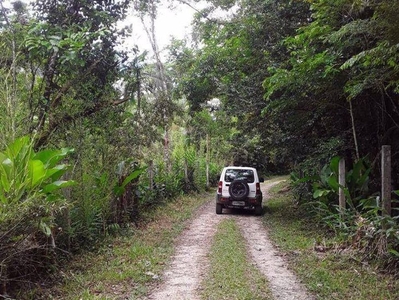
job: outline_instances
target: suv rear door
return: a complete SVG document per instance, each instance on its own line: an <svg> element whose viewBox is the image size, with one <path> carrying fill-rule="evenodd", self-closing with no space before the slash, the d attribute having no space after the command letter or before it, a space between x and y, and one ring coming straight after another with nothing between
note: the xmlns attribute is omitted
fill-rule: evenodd
<svg viewBox="0 0 399 300"><path fill-rule="evenodd" d="M229 189L230 183L237 179L243 179L245 178L248 184L249 188L249 192L248 197L251 198L256 198L256 182L258 182L258 179L256 171L254 168L236 167L228 167L223 170L221 180L223 184L222 187L222 197L230 197Z"/></svg>

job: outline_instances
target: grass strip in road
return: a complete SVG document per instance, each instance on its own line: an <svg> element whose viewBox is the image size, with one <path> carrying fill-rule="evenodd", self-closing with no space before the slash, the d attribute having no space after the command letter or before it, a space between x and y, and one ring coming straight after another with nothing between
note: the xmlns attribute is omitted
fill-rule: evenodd
<svg viewBox="0 0 399 300"><path fill-rule="evenodd" d="M47 292L46 299L81 300L102 299L137 299L145 296L152 285L159 282L159 278L173 252L175 239L185 227L186 222L197 208L215 196L210 194L183 196L156 209L147 219L152 219L142 228L133 229L131 233L122 237L110 238L108 242L95 253L87 253L76 259L70 267L66 268L63 272L64 277L61 284L54 289Z"/></svg>
<svg viewBox="0 0 399 300"><path fill-rule="evenodd" d="M399 299L399 282L392 276L378 272L377 267L362 261L353 251L335 251L337 243L333 236L329 235L319 227L293 203L293 196L286 181L274 187L270 191L271 199L266 202L268 209L264 217L264 222L268 228L269 236L289 261L291 267L306 286L310 292L316 295L317 299L329 300L350 299ZM315 245L320 246L325 245L325 251L320 251L319 247L315 248Z"/></svg>
<svg viewBox="0 0 399 300"><path fill-rule="evenodd" d="M248 259L244 240L234 219L226 219L219 224L210 253L210 269L208 275L204 280L202 284L203 291L202 298L209 300L221 300L226 299L231 300L238 299L242 300L273 299L266 280Z"/></svg>

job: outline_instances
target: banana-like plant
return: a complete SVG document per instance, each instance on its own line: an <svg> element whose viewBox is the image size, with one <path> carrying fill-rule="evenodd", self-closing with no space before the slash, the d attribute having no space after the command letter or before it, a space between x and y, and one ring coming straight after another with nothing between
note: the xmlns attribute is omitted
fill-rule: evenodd
<svg viewBox="0 0 399 300"><path fill-rule="evenodd" d="M58 193L60 189L73 185L75 182L71 180L62 180L61 177L68 169L67 165L60 162L74 150L65 148L58 150L45 149L36 153L33 148L33 142L30 137L25 136L17 139L2 152L0 152L0 223L13 217L11 213L22 212L27 208L31 208L37 204L44 205L44 210L50 212L50 207L54 208L57 201L62 199L62 195ZM40 228L47 235L51 234L49 228L42 220L37 220Z"/></svg>
<svg viewBox="0 0 399 300"><path fill-rule="evenodd" d="M60 192L61 189L75 184L70 180L62 180L62 176L68 170L68 166L60 162L74 149L46 150L35 152L33 142L30 137L25 136L15 140L0 154L0 285L6 287L9 275L22 270L27 274L38 267L46 265L49 248L56 248L54 232L55 226L55 217L57 213L67 206L67 202Z"/></svg>
<svg viewBox="0 0 399 300"><path fill-rule="evenodd" d="M361 158L355 162L351 170L347 171L345 178L346 182L346 186L342 187L344 191L348 203L355 211L361 200L367 199L369 176L371 169L368 165L367 158ZM338 195L338 191L340 186L338 182L338 165L341 158L337 156L331 159L330 163L324 166L320 173L319 178L318 178L312 182L313 190L313 198L328 203L329 201L329 195L332 198L337 199Z"/></svg>

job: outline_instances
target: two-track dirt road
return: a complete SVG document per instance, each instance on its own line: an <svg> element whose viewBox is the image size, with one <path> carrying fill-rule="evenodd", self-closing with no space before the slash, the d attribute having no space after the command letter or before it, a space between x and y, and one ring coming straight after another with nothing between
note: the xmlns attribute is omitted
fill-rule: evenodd
<svg viewBox="0 0 399 300"><path fill-rule="evenodd" d="M175 253L170 264L162 277L162 283L153 290L147 299L154 300L199 300L201 288L200 284L209 269L209 264L207 256L219 223L226 218L234 218L239 226L246 241L248 255L268 281L275 299L290 300L305 299L313 299L289 269L283 258L269 240L267 232L262 223L262 218L246 214L229 214L215 215L215 201L210 201L198 211L180 237L177 243ZM279 182L266 182L261 185L265 203L267 202L269 189Z"/></svg>

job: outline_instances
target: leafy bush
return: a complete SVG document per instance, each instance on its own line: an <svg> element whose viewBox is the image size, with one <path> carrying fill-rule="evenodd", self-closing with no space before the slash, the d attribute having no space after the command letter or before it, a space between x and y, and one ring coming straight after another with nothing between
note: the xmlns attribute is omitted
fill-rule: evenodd
<svg viewBox="0 0 399 300"><path fill-rule="evenodd" d="M304 176L302 177L295 173L291 173L291 180L297 189L304 185L311 188L313 198L329 207L333 211L338 203L338 192L340 188L338 178L339 174L338 167L341 158L337 155L331 159L330 163L325 165L317 175L311 176ZM361 199L367 199L369 190L368 189L369 176L371 169L368 165L367 158L362 158L357 161L349 171L345 174L346 187L341 186L345 194L347 203L354 209L359 206Z"/></svg>
<svg viewBox="0 0 399 300"><path fill-rule="evenodd" d="M366 257L370 259L376 259L384 258L399 264L399 228L398 217L392 217L383 214L378 202L377 197L369 192L368 185L371 168L368 166L367 159L361 159L356 162L351 170L346 173L346 186L343 188L348 206L342 209L338 206L338 191L340 186L338 182L338 164L341 157L334 157L329 164L324 166L318 176L300 178L294 174L290 175L294 185L299 185L305 183L309 183L312 187L314 201L308 201L306 204L311 210L314 216L337 235L346 244L357 249Z"/></svg>
<svg viewBox="0 0 399 300"><path fill-rule="evenodd" d="M345 220L344 216L349 217L353 214L347 212L359 213L363 211L365 207L369 207L364 203L370 203L376 198L369 194L368 185L371 168L368 166L366 158L360 159L354 164L352 169L347 172L345 176L346 186L340 186L338 179L339 174L338 167L341 158L336 156L331 159L330 163L324 166L321 170L318 175L305 177L301 177L294 173L291 174L291 180L295 188L306 186L305 192L315 200L312 201L306 197L306 205L311 208L316 215L321 219L325 220L327 225L334 230L345 227L341 222ZM349 209L340 210L338 206L338 196L340 187L343 189Z"/></svg>
<svg viewBox="0 0 399 300"><path fill-rule="evenodd" d="M364 214L357 214L355 225L355 229L352 233L351 239L352 241L352 245L360 250L367 258L386 258L391 261L399 262L399 228L398 217L393 217L386 215L384 215L379 207L369 208Z"/></svg>
<svg viewBox="0 0 399 300"><path fill-rule="evenodd" d="M37 275L37 270L46 267L51 258L52 250L56 248L54 236L56 225L54 221L56 214L65 208L67 204L59 190L72 185L73 181L60 179L68 169L67 165L59 163L74 150L65 148L60 150L54 150L46 149L38 152L34 152L32 140L26 136L16 140L0 153L0 276L0 284L6 284L14 278L24 276Z"/></svg>

